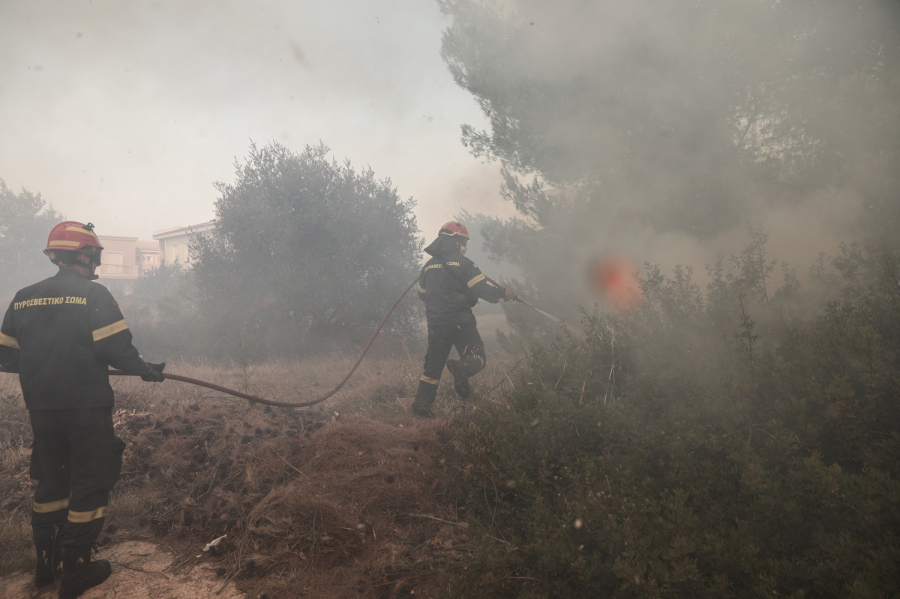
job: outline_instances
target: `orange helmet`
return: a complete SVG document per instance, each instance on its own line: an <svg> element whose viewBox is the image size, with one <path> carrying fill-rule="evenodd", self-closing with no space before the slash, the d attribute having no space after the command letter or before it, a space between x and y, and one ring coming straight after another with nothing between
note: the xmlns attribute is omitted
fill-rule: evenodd
<svg viewBox="0 0 900 599"><path fill-rule="evenodd" d="M439 235L452 236L460 236L467 240L469 239L469 235L465 226L456 221L451 221L444 224L439 231Z"/></svg>
<svg viewBox="0 0 900 599"><path fill-rule="evenodd" d="M92 223L83 224L75 221L65 221L54 226L49 235L46 249L43 251L54 263L58 263L58 252L62 251L87 253L93 256L96 263L100 264L100 257L103 247L93 230L94 226Z"/></svg>

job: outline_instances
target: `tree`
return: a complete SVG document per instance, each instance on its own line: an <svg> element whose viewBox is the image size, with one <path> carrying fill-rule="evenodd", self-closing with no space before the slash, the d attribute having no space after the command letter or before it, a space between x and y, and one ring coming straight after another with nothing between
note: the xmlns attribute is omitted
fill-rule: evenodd
<svg viewBox="0 0 900 599"><path fill-rule="evenodd" d="M185 282L188 276L188 271L177 261L170 263L163 259L159 266L150 270L143 276L137 279L134 291L135 295L156 299L167 296L174 295Z"/></svg>
<svg viewBox="0 0 900 599"><path fill-rule="evenodd" d="M330 149L321 144L297 153L275 142L261 148L252 144L245 163L236 163L235 183L218 183L217 220L213 235L198 239L191 250L201 307L209 326L252 356L320 347L323 340L365 339L406 285L416 277L421 246L412 209L413 199L401 200L389 179L377 180L370 168L357 173L347 161L343 165L327 158ZM391 320L394 332L408 333L416 321L418 305L407 300L400 305Z"/></svg>
<svg viewBox="0 0 900 599"><path fill-rule="evenodd" d="M140 349L148 355L167 356L170 361L176 358L194 358L215 354L215 334L206 329L195 279L191 270L183 267L177 260L171 263L163 260L160 265L136 280L134 294L119 299L128 318L129 326L141 341Z"/></svg>
<svg viewBox="0 0 900 599"><path fill-rule="evenodd" d="M454 19L444 36L442 54L458 84L474 94L490 123L486 132L464 124L461 139L475 156L500 161L504 183L501 192L518 210L517 218L485 222L480 231L490 255L520 267L523 280L517 284L552 313L575 320L574 304L595 301L585 282L589 262L600 253L637 236L673 232L705 238L759 218L760 211L821 195L860 199L859 221L845 223L847 228L875 225L895 235L900 219L900 40L896 5L878 0L850 4L836 0L803 0L796 2L638 1L630 2L563 0L551 6L537 0L439 0L442 10ZM522 331L536 324L523 316ZM509 317L521 307L503 306Z"/></svg>
<svg viewBox="0 0 900 599"><path fill-rule="evenodd" d="M900 36L895 5L878 0L850 4L836 0L807 0L781 3L700 1L660 3L649 0L630 2L564 0L551 8L538 0L438 0L444 12L455 19L444 35L442 53L457 83L475 96L490 122L490 132L463 125L463 142L477 156L501 160L511 173L535 174L556 188L581 185L595 206L592 221L646 222L661 230L680 230L703 236L730 227L759 205L756 196L778 202L797 201L815 191L846 187L862 195L873 211L891 210L900 187Z"/></svg>
<svg viewBox="0 0 900 599"><path fill-rule="evenodd" d="M61 215L47 205L41 196L24 189L17 194L8 188L4 181L0 179L0 247L0 297L10 301L18 289L53 274L55 268L42 252L46 245L46 240L51 228L62 219Z"/></svg>
<svg viewBox="0 0 900 599"><path fill-rule="evenodd" d="M519 275L519 269L507 260L498 259L496 255L489 251L484 238L481 233L483 230L502 225L502 221L498 217L485 215L479 213L473 214L462 208L453 218L465 225L470 233L470 239L468 243L466 256L478 265L482 271L497 280L501 278L511 278Z"/></svg>

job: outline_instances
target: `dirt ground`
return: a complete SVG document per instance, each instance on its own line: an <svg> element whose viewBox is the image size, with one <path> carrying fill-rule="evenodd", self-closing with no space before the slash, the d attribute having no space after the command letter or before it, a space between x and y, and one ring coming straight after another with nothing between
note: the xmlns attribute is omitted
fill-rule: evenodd
<svg viewBox="0 0 900 599"><path fill-rule="evenodd" d="M191 599L209 598L232 599L247 597L247 595L236 590L233 584L223 585L223 579L216 571L221 569L212 562L195 559L196 565L179 573L172 571L176 557L164 546L142 541L126 541L104 549L98 557L110 560L114 572L108 581L81 596L85 599L148 599L152 598ZM52 585L36 591L32 585L32 573L17 573L0 578L0 597L42 599L56 597L57 585ZM203 553L200 547L198 555Z"/></svg>
<svg viewBox="0 0 900 599"><path fill-rule="evenodd" d="M467 529L465 512L448 483L456 466L455 416L477 409L480 402L501 402L509 363L494 359L474 381L475 401L460 402L448 380L441 381L435 419L416 419L409 412L421 368L419 356L367 361L335 398L313 409L289 410L265 407L175 382L148 384L132 377L114 380L117 400L114 416L117 434L127 443L121 478L112 495L99 556L113 562L113 578L83 597L252 597L256 598L439 597L447 569L462 564L474 548ZM0 379L0 597L52 597L53 591L32 594L33 551L28 523L34 482L27 477L32 435L16 379L8 374ZM307 401L327 391L351 366L354 356L333 356L309 362L250 365L173 364L170 371L259 395L291 401ZM223 535L228 536L207 554L202 552L203 545Z"/></svg>

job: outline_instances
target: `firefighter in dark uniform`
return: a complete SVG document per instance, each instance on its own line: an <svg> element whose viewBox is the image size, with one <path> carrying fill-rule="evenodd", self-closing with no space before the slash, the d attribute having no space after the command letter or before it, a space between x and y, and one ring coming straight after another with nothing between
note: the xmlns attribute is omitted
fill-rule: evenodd
<svg viewBox="0 0 900 599"><path fill-rule="evenodd" d="M466 227L454 220L443 225L436 240L424 250L433 257L422 268L417 289L419 298L425 302L428 331L428 344L423 375L420 379L412 410L415 415L426 417L432 416L431 408L436 396L439 380L446 365L454 379L454 388L461 398L468 398L472 392L468 379L485 368L486 358L483 342L477 329L476 319L471 309L481 298L495 304L501 299L509 301L517 298L513 290L492 285L473 262L464 256L469 236ZM460 360L448 359L452 347L457 349Z"/></svg>
<svg viewBox="0 0 900 599"><path fill-rule="evenodd" d="M33 537L37 552L35 583L37 587L55 582L62 562L59 598L74 598L107 579L112 571L108 560L91 561L91 550L102 529L110 492L119 476L125 443L114 435L112 417L113 391L109 383L109 365L147 380L161 383L165 364L147 364L133 347L131 334L116 301L106 288L92 281L103 249L91 225L70 221L57 224L50 233L45 253L59 268L57 275L18 291L0 326L0 366L18 374L34 437L30 475L37 480L32 517Z"/></svg>

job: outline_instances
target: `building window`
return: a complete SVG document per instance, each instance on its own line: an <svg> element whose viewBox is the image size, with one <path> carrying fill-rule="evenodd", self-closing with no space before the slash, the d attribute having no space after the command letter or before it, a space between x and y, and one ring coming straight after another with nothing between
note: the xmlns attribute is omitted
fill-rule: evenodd
<svg viewBox="0 0 900 599"><path fill-rule="evenodd" d="M101 272L107 274L123 274L124 270L123 265L123 252L104 251L103 256L103 261L104 263L101 269Z"/></svg>

